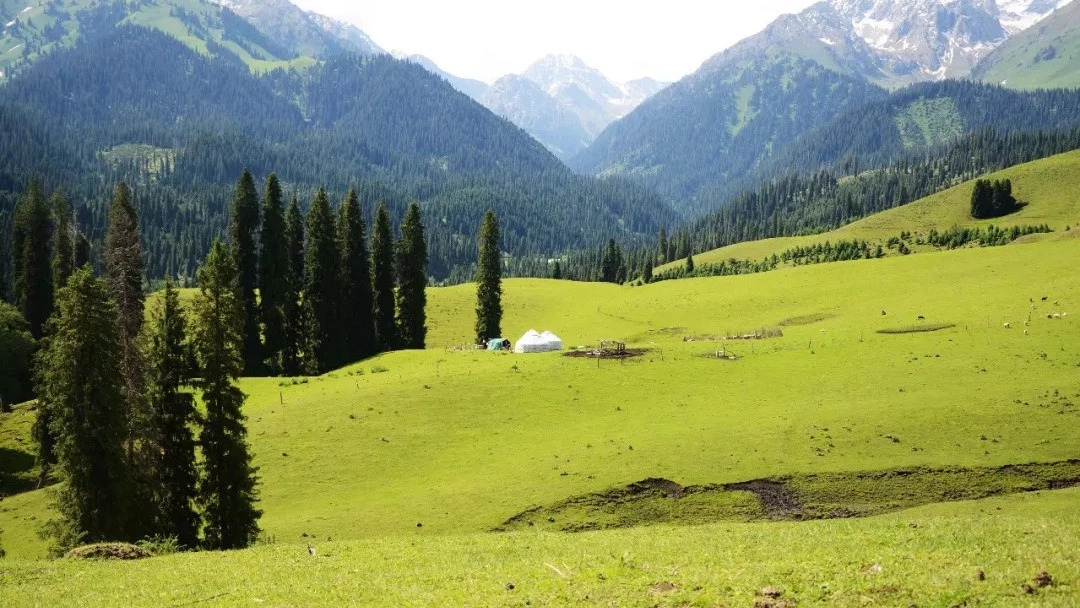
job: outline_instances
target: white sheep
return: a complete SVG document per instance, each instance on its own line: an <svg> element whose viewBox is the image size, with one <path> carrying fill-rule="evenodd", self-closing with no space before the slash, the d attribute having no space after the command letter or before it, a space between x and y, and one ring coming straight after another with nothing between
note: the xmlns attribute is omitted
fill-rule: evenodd
<svg viewBox="0 0 1080 608"><path fill-rule="evenodd" d="M1011 323L1006 322L1003 326L1008 329L1009 328L1011 328Z"/></svg>

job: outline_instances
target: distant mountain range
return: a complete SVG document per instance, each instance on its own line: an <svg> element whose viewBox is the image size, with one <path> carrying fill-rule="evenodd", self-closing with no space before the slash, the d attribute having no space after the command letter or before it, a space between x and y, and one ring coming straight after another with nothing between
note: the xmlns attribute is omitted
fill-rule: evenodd
<svg viewBox="0 0 1080 608"><path fill-rule="evenodd" d="M658 189L664 198L690 215L703 212L759 180L771 178L797 160L803 170L815 170L811 157L796 157L787 151L808 145L799 138L865 138L859 144L835 142L839 149L866 154L898 153L935 145L978 127L1018 128L1035 124L1009 111L1028 103L1012 97L996 97L1010 104L1009 109L990 107L990 95L970 85L919 90L934 99L914 99L878 107L873 116L887 122L875 126L859 119L869 104L886 99L891 91L907 85L975 76L991 82L1026 88L1076 85L1080 61L1080 5L1058 0L829 0L814 5L799 14L782 16L762 31L705 61L699 70L641 104L636 110L607 128L590 147L571 160L571 166L589 174L633 176ZM1047 114L1037 128L1056 128L1079 118L1054 113L1054 99L1035 102ZM841 156L814 156L822 165L840 161ZM828 124L835 132L818 131ZM1039 76L1026 78L1035 68Z"/></svg>
<svg viewBox="0 0 1080 608"><path fill-rule="evenodd" d="M458 77L443 70L430 59L421 55L397 55L412 61L441 76L457 89L526 130L559 157L566 160L585 149L608 125L624 116L668 84L647 77L624 83L615 82L574 55L548 55L533 63L520 74L508 74L489 84L476 80Z"/></svg>

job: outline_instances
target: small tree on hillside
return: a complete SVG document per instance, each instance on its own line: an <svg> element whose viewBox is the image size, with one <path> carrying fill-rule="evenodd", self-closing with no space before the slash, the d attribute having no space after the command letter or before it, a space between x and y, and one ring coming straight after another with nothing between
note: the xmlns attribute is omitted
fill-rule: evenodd
<svg viewBox="0 0 1080 608"><path fill-rule="evenodd" d="M692 253L687 256L686 261L686 270L687 274L693 273L695 269L695 264Z"/></svg>
<svg viewBox="0 0 1080 608"><path fill-rule="evenodd" d="M286 224L281 187L276 174L271 174L267 179L263 203L258 275L259 289L259 315L263 323L264 343L263 353L266 366L270 374L281 374L283 367L283 354L286 348L285 310L288 294L288 243L286 237Z"/></svg>
<svg viewBox="0 0 1080 608"><path fill-rule="evenodd" d="M151 492L155 512L154 531L162 537L175 537L181 546L192 548L197 545L200 520L194 509L197 481L195 458L195 441L191 428L197 417L193 395L180 389L189 380L184 313L180 305L178 293L170 280L166 280L161 299L152 315L147 343L148 397L150 408L150 439L152 443Z"/></svg>
<svg viewBox="0 0 1080 608"><path fill-rule="evenodd" d="M373 305L377 340L381 350L392 350L397 347L396 340L395 308L394 243L391 221L385 203L380 203L375 219L372 248Z"/></svg>
<svg viewBox="0 0 1080 608"><path fill-rule="evenodd" d="M418 205L414 203L409 206L401 227L402 235L397 248L397 275L400 283L397 292L397 315L396 322L400 347L407 349L424 349L426 340L426 295L427 277L426 270L428 258L423 226Z"/></svg>
<svg viewBox="0 0 1080 608"><path fill-rule="evenodd" d="M230 217L230 243L239 273L239 287L243 301L244 321L244 339L242 352L245 374L256 375L262 372L262 358L256 290L258 286L258 254L256 241L260 218L258 197L253 175L245 168L236 185Z"/></svg>
<svg viewBox="0 0 1080 608"><path fill-rule="evenodd" d="M247 396L234 384L244 370L241 352L243 341L243 302L240 293L237 270L230 251L218 240L212 247L204 265L198 272L200 292L193 305L194 315L193 340L201 377L198 383L206 410L198 443L203 455L203 476L198 488L198 500L205 518L205 544L211 549L233 549L246 547L256 540L261 512L255 506L257 499L257 469L252 466L246 439L245 419L241 408Z"/></svg>
<svg viewBox="0 0 1080 608"><path fill-rule="evenodd" d="M342 288L341 306L347 313L342 325L347 359L353 361L368 357L377 351L375 333L372 288L371 262L366 240L366 228L356 190L351 188L339 211L339 218L337 223L338 237L338 247L341 257Z"/></svg>
<svg viewBox="0 0 1080 608"><path fill-rule="evenodd" d="M41 353L38 364L41 368L39 394L51 413L52 430L57 440L58 462L66 482L60 491L58 505L62 521L51 529L63 548L82 542L130 539L131 533L132 483L123 448L126 430L117 334L116 313L105 282L94 278L90 269L84 267L72 276L58 298L58 313L46 349Z"/></svg>
<svg viewBox="0 0 1080 608"><path fill-rule="evenodd" d="M18 207L14 219L12 238L16 303L22 315L28 322L35 338L39 339L44 335L45 325L53 311L54 297L50 250L51 221L49 209L37 184L31 183L26 196Z"/></svg>
<svg viewBox="0 0 1080 608"><path fill-rule="evenodd" d="M334 220L325 191L321 187L308 213L307 226L307 248L305 264L305 280L303 298L308 337L306 352L309 356L310 372L321 373L342 363L342 333L339 326L340 300L340 257Z"/></svg>
<svg viewBox="0 0 1080 608"><path fill-rule="evenodd" d="M50 208L53 218L54 229L52 239L52 272L55 292L64 287L74 270L74 247L72 238L71 211L68 199L61 190L56 190L50 200Z"/></svg>
<svg viewBox="0 0 1080 608"><path fill-rule="evenodd" d="M478 252L476 281L477 285L476 330L476 342L480 344L492 338L501 337L501 320L503 311L501 303L502 290L501 283L502 274L500 244L500 226L493 211L488 211L485 215L478 236Z"/></svg>
<svg viewBox="0 0 1080 608"><path fill-rule="evenodd" d="M287 261L286 276L286 291L283 302L284 340L282 355L282 371L287 375L296 375L302 373L302 368L306 335L301 295L305 278L305 247L304 220L299 208L298 200L294 195L286 213L285 244Z"/></svg>

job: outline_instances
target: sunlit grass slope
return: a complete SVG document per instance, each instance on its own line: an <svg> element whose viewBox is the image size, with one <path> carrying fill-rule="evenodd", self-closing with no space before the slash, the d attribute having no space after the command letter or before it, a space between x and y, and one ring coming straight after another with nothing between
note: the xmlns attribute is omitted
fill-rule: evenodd
<svg viewBox="0 0 1080 608"><path fill-rule="evenodd" d="M1028 206L1006 217L989 220L975 220L970 217L970 197L974 183L968 182L912 203L876 214L835 230L817 235L768 239L737 244L693 255L696 264L714 263L733 258L759 260L795 247L856 239L881 244L904 231L922 235L935 228L940 232L956 226L965 227L1005 227L1048 224L1055 232L1080 224L1080 150L1017 166L989 175L990 179L1011 179L1016 198ZM678 261L657 269L657 273L685 262Z"/></svg>
<svg viewBox="0 0 1080 608"><path fill-rule="evenodd" d="M684 528L655 527L577 534L523 532L510 534L440 535L413 534L360 541L315 541L316 557L310 557L303 545L281 543L240 552L179 555L134 562L0 562L0 604L7 606L343 606L827 606L1076 606L1080 575L1080 490L1071 490L931 506L870 519L791 523L726 524ZM1045 570L1056 583L1041 589L1031 579ZM780 596L770 604L761 592L769 586Z"/></svg>
<svg viewBox="0 0 1080 608"><path fill-rule="evenodd" d="M263 528L280 542L400 536L411 537L487 531L525 508L650 477L664 477L685 484L733 482L790 472L851 471L914 465L986 465L1061 460L1080 456L1080 331L1079 238L1026 245L819 265L739 277L672 281L644 287L531 280L506 281L505 332L514 339L529 328L552 329L571 347L614 337L656 350L626 363L572 359L555 354L520 356L482 352L446 352L445 347L471 341L475 290L469 285L430 291L428 351L391 353L301 384L265 378L244 380L251 442L262 483ZM0 501L0 526L10 558L43 556L45 546L32 532L47 516L41 491ZM684 336L747 331L802 317L822 320L784 326L781 339L726 344L739 361L710 359L715 342L684 342ZM931 333L883 335L876 330L911 327L919 316L956 327ZM12 424L19 414L0 419L0 429ZM1073 312L1064 318L1046 319L1053 312Z"/></svg>

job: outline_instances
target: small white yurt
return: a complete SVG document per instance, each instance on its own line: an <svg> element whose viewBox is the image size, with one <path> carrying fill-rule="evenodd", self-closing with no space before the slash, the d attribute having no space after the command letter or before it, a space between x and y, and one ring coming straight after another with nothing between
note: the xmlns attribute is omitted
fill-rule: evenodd
<svg viewBox="0 0 1080 608"><path fill-rule="evenodd" d="M550 351L561 351L563 348L563 341L556 335L550 331L546 331L541 334L541 338L546 342Z"/></svg>
<svg viewBox="0 0 1080 608"><path fill-rule="evenodd" d="M540 333L534 330L529 330L517 341L514 348L514 352L519 354L528 353L534 353L547 352L549 349L547 342L542 337Z"/></svg>

